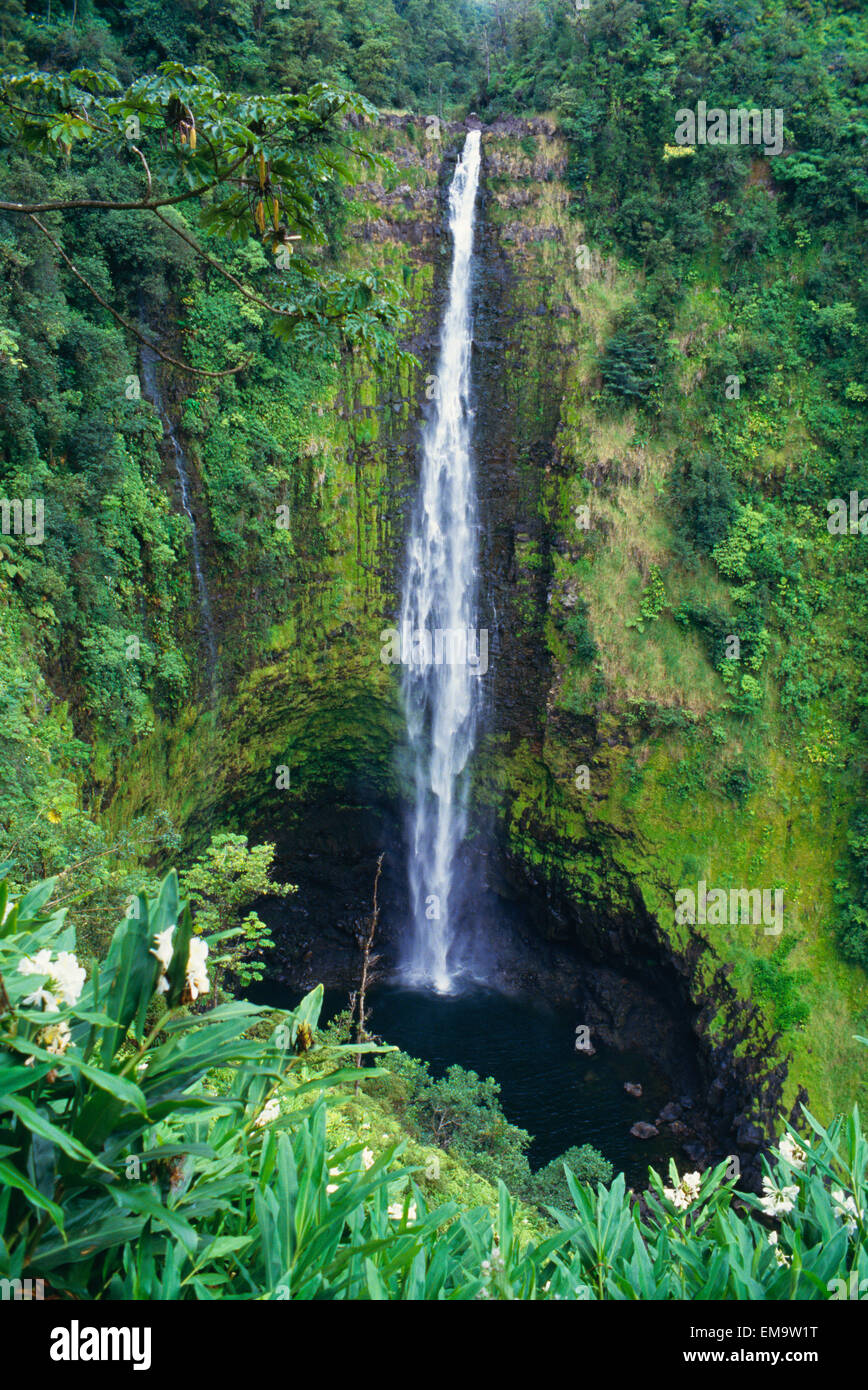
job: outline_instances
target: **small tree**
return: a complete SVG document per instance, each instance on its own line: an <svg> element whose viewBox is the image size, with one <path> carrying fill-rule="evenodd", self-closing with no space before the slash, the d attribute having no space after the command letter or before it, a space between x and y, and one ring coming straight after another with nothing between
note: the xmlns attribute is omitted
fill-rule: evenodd
<svg viewBox="0 0 868 1390"><path fill-rule="evenodd" d="M662 383L665 353L656 322L649 316L636 312L623 321L606 346L600 365L603 382L611 395L633 404L651 404Z"/></svg>
<svg viewBox="0 0 868 1390"><path fill-rule="evenodd" d="M243 987L264 977L263 965L256 958L263 950L272 949L274 944L270 931L255 912L243 912L251 903L264 896L281 896L298 891L294 885L272 882L270 877L275 850L274 844L266 843L248 848L248 836L225 832L212 836L209 847L190 869L181 874L181 892L188 899L196 917L197 930L203 934L234 933L222 958L223 968Z"/></svg>
<svg viewBox="0 0 868 1390"><path fill-rule="evenodd" d="M737 496L734 482L726 466L712 455L703 454L696 458L682 453L677 459L670 481L671 492L682 513L690 540L697 548L709 553L728 536L737 511Z"/></svg>
<svg viewBox="0 0 868 1390"><path fill-rule="evenodd" d="M568 1212L572 1206L572 1199L564 1169L565 1164L579 1182L593 1184L610 1182L613 1175L613 1165L595 1148L587 1143L581 1146L573 1146L533 1174L527 1193L528 1198L540 1206L552 1206Z"/></svg>
<svg viewBox="0 0 868 1390"><path fill-rule="evenodd" d="M512 1192L521 1193L530 1181L530 1170L525 1151L531 1141L531 1134L508 1121L501 1108L499 1084L493 1078L481 1079L478 1074L457 1064L450 1067L443 1078L429 1081L420 1088L409 1110L409 1116L426 1138L441 1147L451 1151L491 1183L501 1179Z"/></svg>

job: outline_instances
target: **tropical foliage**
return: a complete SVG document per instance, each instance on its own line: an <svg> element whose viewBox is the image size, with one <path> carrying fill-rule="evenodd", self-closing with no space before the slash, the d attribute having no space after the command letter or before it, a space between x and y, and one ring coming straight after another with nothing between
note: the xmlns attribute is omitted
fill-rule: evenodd
<svg viewBox="0 0 868 1390"><path fill-rule="evenodd" d="M500 1182L497 1211L429 1205L400 1159L400 1144L376 1152L359 1142L330 1147L326 1123L327 1097L353 1076L346 1054L360 1047L318 1040L319 988L276 1022L264 1009L236 1000L196 1013L189 1006L212 991L208 970L223 946L223 934L198 938L173 872L118 925L107 957L86 978L64 910L51 910L52 881L39 884L15 904L1 887L0 996L0 1177L0 1272L4 1278L41 1278L60 1297L249 1299L848 1298L851 1277L868 1278L868 1147L857 1112L825 1129L806 1112L807 1139L788 1129L764 1180L762 1198L736 1198L724 1164L703 1174L652 1176L645 1206L629 1200L622 1178L592 1187L564 1168L565 1201L550 1207L551 1233L541 1240L522 1238L509 1192Z"/></svg>
<svg viewBox="0 0 868 1390"><path fill-rule="evenodd" d="M298 651L302 703L314 663L287 596L318 586L346 493L318 525L333 468L323 428L358 391L365 418L378 381L399 413L409 397L409 266L351 241L378 197L400 204L409 186L387 157L393 127L376 137L377 106L414 108L406 139L417 146L474 108L486 122L535 115L567 140L564 238L590 244L601 275L587 309L587 352L547 477L575 503L604 504L628 572L647 525L652 538L622 627L636 661L691 657L708 685L700 713L654 699L620 702L594 591L603 534L525 554L551 603L550 566L570 600L545 620L565 671L557 696L568 719L605 726L607 748L642 730L624 760L632 797L672 730L684 736L666 788L677 810L708 785L749 825L773 758L799 764L851 819L833 890L838 920L811 926L838 946L830 989L868 965L868 835L864 799L868 571L862 534L828 530L827 500L868 494L865 364L868 326L863 260L868 42L855 0L607 0L582 10L563 0L308 0L217 7L198 0L88 0L39 12L9 0L0 25L0 494L43 502L49 523L40 544L7 529L0 537L0 849L7 877L0 905L0 1277L41 1277L59 1297L158 1299L843 1299L868 1278L866 1142L858 1109L824 1126L804 1107L766 1164L762 1196L741 1192L725 1168L653 1176L641 1197L587 1144L531 1174L527 1135L503 1114L496 1082L458 1067L435 1079L424 1064L320 1028L321 990L284 1015L232 997L264 974L271 937L252 902L292 887L271 881L274 848L227 829L182 843L159 759L173 737L203 785L211 773L194 742L203 696L189 510L178 504L171 464L176 445L189 453L204 564L214 597L218 675L253 710L274 675L279 630ZM785 111L785 149L771 161L742 146L673 156L674 113L705 99L728 107L755 103ZM742 983L774 1029L798 1035L811 1023L800 937L791 934L761 957L738 950ZM487 1184L496 1200L437 1200L437 1182L406 1157L426 1144ZM405 1136L376 1141L333 1123L339 1104L384 1097ZM661 461L656 513L624 480L634 459ZM124 820L105 788L138 776L141 813ZM532 134L514 149L542 187L552 174ZM367 417L340 444L362 478ZM353 626L331 596L316 641ZM375 525L384 531L390 477L373 480ZM607 476L590 479L605 432L615 439ZM147 384L145 344L161 365ZM373 575L359 528L359 565Z"/></svg>

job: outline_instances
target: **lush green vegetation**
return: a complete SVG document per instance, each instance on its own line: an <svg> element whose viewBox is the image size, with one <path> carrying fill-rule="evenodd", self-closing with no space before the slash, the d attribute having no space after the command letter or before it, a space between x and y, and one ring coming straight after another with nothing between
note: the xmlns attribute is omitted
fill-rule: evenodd
<svg viewBox="0 0 868 1390"><path fill-rule="evenodd" d="M787 1132L767 1173L762 1198L746 1198L737 1213L725 1163L707 1173L653 1175L645 1213L626 1198L623 1177L591 1187L563 1166L561 1179L547 1173L549 1230L539 1238L525 1232L505 1185L499 1181L496 1209L430 1204L401 1158L402 1144L329 1143L327 1105L357 1074L348 1063L358 1044L322 1043L317 1034L321 989L281 1018L237 1000L207 1008L212 964L220 961L227 935L199 936L172 872L151 899L140 895L115 931L108 954L86 977L64 909L52 910L52 881L35 885L19 903L0 885L0 1060L4 1087L0 1105L0 1272L5 1279L42 1278L54 1294L73 1297L275 1299L847 1298L850 1274L868 1276L866 1232L868 1146L857 1115L826 1130L807 1114L811 1142ZM438 1123L469 1105L459 1078L451 1075L435 1093L426 1085L419 1107Z"/></svg>
<svg viewBox="0 0 868 1390"><path fill-rule="evenodd" d="M382 165L346 119L368 120L374 109L356 95L321 84L307 93L254 98L220 89L208 73L167 62L158 74L128 80L83 69L64 76L74 57L62 46L42 72L1 77L0 138L9 199L0 215L0 404L4 415L3 496L39 500L47 520L40 543L11 528L0 539L3 681L0 693L0 740L9 777L3 779L0 839L22 876L63 872L72 891L94 889L93 864L101 866L103 892L116 899L135 885L122 880L127 869L178 846L167 810L129 819L112 834L88 807L84 787L165 722L179 721L202 692L196 588L189 562L190 521L176 506L167 476L162 407L172 372L195 387L184 408L184 434L196 453L207 514L210 583L236 596L247 591L244 634L223 656L222 674L235 677L264 645L299 567L291 532L281 519L308 493L312 403L335 394L342 354L379 367L405 361L394 334L406 318L398 287L377 269L339 267L345 179ZM165 361L160 398L148 398L137 356L144 341ZM105 30L91 13L77 33ZM19 51L6 29L7 59Z"/></svg>
<svg viewBox="0 0 868 1390"><path fill-rule="evenodd" d="M488 152L521 190L522 204L505 194L494 214L513 276L527 281L560 324L557 352L571 358L550 473L536 487L545 543L539 561L549 581L546 612L522 615L526 640L544 644L552 669L538 755L532 737L498 745L480 779L508 825L513 851L536 872L568 884L572 900L605 916L630 913L631 884L678 952L696 949L672 928L671 890L691 881L782 887L788 912L784 944L725 929L708 933L704 964L690 972L720 1040L732 1025L720 1000L721 963L745 1000L757 1000L790 1065L787 1096L794 1101L800 1083L830 1111L865 1091L864 1063L850 1040L868 1018L864 952L864 863L859 849L864 792L864 550L857 532L830 532L829 501L866 495L866 308L864 275L866 26L856 6L836 3L707 5L594 3L582 14L540 5L515 16L507 61L496 67L479 108L486 118L519 108L555 117L533 160L521 161L508 137L492 136ZM676 147L676 110L719 105L783 110L784 151L771 157L744 145ZM546 367L529 328L508 369L539 399ZM591 768L586 795L575 775L584 762Z"/></svg>
<svg viewBox="0 0 868 1390"><path fill-rule="evenodd" d="M867 1277L865 1145L858 1113L841 1118L866 1080L852 1034L868 1022L868 830L864 802L868 566L861 532L829 530L828 500L868 496L865 269L867 35L858 0L594 0L585 12L562 0L293 0L281 5L100 0L39 10L11 0L0 19L0 489L5 498L44 499L45 540L0 534L0 848L13 907L0 895L0 1275L44 1277L61 1295L151 1298L827 1298L838 1278ZM667 887L717 872L724 881L783 883L800 916L781 941L722 940L712 965L679 940L700 994L720 962L823 1097L768 1164L765 1198L736 1195L723 1170L653 1179L644 1208L587 1144L532 1174L526 1134L504 1116L495 1080L382 1051L360 1077L348 1038L318 1029L319 993L281 1019L240 997L267 969L270 934L251 904L277 891L271 843L250 845L241 798L261 797L300 728L312 786L345 787L376 736L390 745L387 700L363 663L346 674L382 609L402 479L386 421L409 417L424 389L404 342L422 312L434 272L412 256L412 194L436 190L440 149L430 117L460 118L473 108L484 120L545 115L551 126L500 137L509 147L489 185L491 227L507 231L519 309L539 219L553 219L542 262L550 315L572 332L553 466L533 494L543 534L521 553L522 618L553 669L544 762L521 741L485 768L516 852L597 910L668 912ZM785 150L771 159L743 145L674 150L675 111L697 103L783 109ZM213 609L221 700L208 707L189 517L178 503L168 426L186 450ZM596 820L576 807L575 750L591 739ZM552 361L535 341L511 376L521 402ZM377 127L375 107L413 112L408 125ZM731 1015L708 1009L708 1036L723 1044ZM153 390L144 387L143 341L159 358ZM227 713L235 720L222 744L207 741ZM589 270L574 268L574 246L590 248ZM527 595L547 586L546 613Z"/></svg>
<svg viewBox="0 0 868 1390"><path fill-rule="evenodd" d="M540 5L512 42L510 61L489 84L487 112L520 104L555 110L569 146L572 215L596 248L613 248L634 273L627 303L608 316L597 364L601 386L598 414L638 407L632 445L673 455L666 483L681 522L667 527L668 557L655 582L704 589L706 555L720 581L714 605L689 597L673 615L700 638L726 690L723 709L735 716L726 740L735 746L746 738L745 724L775 729L777 714L799 731L800 756L839 783L857 818L840 871L838 942L849 960L865 962L865 933L859 919L864 877L859 861L860 778L868 734L863 715L865 552L856 539L829 536L827 500L868 490L864 385L868 324L861 246L866 204L864 108L868 35L851 3L685 5L653 3L600 5L571 18ZM755 104L784 111L785 152L764 162L749 146L695 147L688 158L671 158L675 111L700 99L725 108ZM634 626L642 633L649 612L646 588ZM725 649L728 633L740 638L738 659Z"/></svg>
<svg viewBox="0 0 868 1390"><path fill-rule="evenodd" d="M394 1050L382 1059L383 1077L365 1088L372 1097L382 1100L396 1116L404 1132L424 1144L446 1151L463 1166L490 1184L502 1183L513 1196L541 1208L551 1204L564 1192L564 1163L568 1164L575 1177L582 1182L612 1180L612 1164L590 1144L578 1145L534 1172L525 1153L533 1138L527 1131L511 1123L502 1109L499 1084L491 1076L483 1080L477 1073L453 1063L442 1077L433 1079L429 1063ZM350 1015L339 1015L328 1027L329 1038L347 1043L351 1037Z"/></svg>
<svg viewBox="0 0 868 1390"><path fill-rule="evenodd" d="M302 90L320 81L352 87L380 106L428 105L432 111L475 93L486 47L498 42L484 33L489 8L472 0L376 0L363 4L353 0L281 0L280 5L238 5L224 8L188 0L179 5L163 0L87 0L81 5L35 14L20 0L12 0L6 8L2 41L5 64L30 62L97 67L122 76L152 70L167 60L202 66L248 90L266 92L277 89Z"/></svg>

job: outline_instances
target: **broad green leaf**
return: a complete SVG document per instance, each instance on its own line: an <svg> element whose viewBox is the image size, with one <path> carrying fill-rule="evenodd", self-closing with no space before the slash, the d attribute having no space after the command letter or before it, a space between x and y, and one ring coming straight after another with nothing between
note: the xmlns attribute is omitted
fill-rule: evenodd
<svg viewBox="0 0 868 1390"><path fill-rule="evenodd" d="M103 1164L80 1142L61 1128L53 1123L26 1098L7 1096L0 1099L3 1108L15 1114L22 1124L31 1131L61 1148L69 1157L104 1168Z"/></svg>
<svg viewBox="0 0 868 1390"><path fill-rule="evenodd" d="M46 1197L24 1177L20 1172L4 1159L0 1159L0 1183L20 1190L33 1205L48 1213L57 1227L62 1231L64 1226L64 1214L62 1208L56 1203Z"/></svg>

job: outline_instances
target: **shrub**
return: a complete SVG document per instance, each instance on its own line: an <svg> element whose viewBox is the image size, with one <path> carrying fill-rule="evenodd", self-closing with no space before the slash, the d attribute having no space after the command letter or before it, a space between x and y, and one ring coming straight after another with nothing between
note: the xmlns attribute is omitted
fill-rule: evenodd
<svg viewBox="0 0 868 1390"><path fill-rule="evenodd" d="M652 253L666 232L666 221L659 192L655 190L636 192L624 199L614 220L613 229L620 243L631 253L640 258Z"/></svg>
<svg viewBox="0 0 868 1390"><path fill-rule="evenodd" d="M836 941L841 954L847 960L860 965L868 972L868 814L860 810L853 815L847 834L847 854L837 867L838 876L835 883L835 900L839 913Z"/></svg>
<svg viewBox="0 0 868 1390"><path fill-rule="evenodd" d="M649 402L655 387L660 387L662 374L663 348L659 338L656 321L647 315L634 314L625 321L608 342L600 366L601 374L606 387L616 397L635 403L645 404Z"/></svg>
<svg viewBox="0 0 868 1390"><path fill-rule="evenodd" d="M613 1166L599 1151L589 1144L572 1147L533 1174L526 1192L527 1198L543 1207L550 1206L564 1208L568 1207L571 1199L569 1185L565 1171L565 1165L579 1183L609 1183L613 1176Z"/></svg>
<svg viewBox="0 0 868 1390"><path fill-rule="evenodd" d="M744 806L750 796L756 788L757 782L749 768L740 765L727 768L723 778L723 789L726 796L737 803L740 807Z"/></svg>
<svg viewBox="0 0 868 1390"><path fill-rule="evenodd" d="M272 949L274 944L269 930L255 911L243 912L257 898L277 895L282 896L296 891L294 885L272 882L270 877L274 852L274 844L263 844L249 848L247 836L225 832L214 835L206 851L181 877L181 889L188 898L202 932L220 932L234 943L227 951L227 970L238 984L245 986L263 977L264 968L255 958L264 950Z"/></svg>
<svg viewBox="0 0 868 1390"><path fill-rule="evenodd" d="M791 972L786 969L787 958L798 941L791 935L787 940L782 942L770 957L758 959L753 963L753 988L755 995L759 998L771 1001L773 1006L774 1026L784 1031L802 1027L808 1020L810 1009L800 992L803 985L809 982L810 976L806 970Z"/></svg>
<svg viewBox="0 0 868 1390"><path fill-rule="evenodd" d="M646 621L658 621L666 606L666 595L665 586L658 566L654 565L650 570L648 583L642 592L638 619L627 620L625 626L643 632Z"/></svg>
<svg viewBox="0 0 868 1390"><path fill-rule="evenodd" d="M425 1079L408 1110L408 1117L431 1142L452 1152L490 1182L501 1180L513 1192L522 1192L530 1181L530 1170L525 1151L533 1138L528 1132L510 1123L503 1112L500 1101L500 1085L492 1078L482 1079L473 1071L456 1064L450 1067L443 1078L436 1080Z"/></svg>
<svg viewBox="0 0 868 1390"><path fill-rule="evenodd" d="M690 540L701 550L710 554L719 543L726 539L732 524L737 506L736 488L728 471L714 456L703 454L698 459L688 458L680 460L671 474L670 487L673 497L681 511Z"/></svg>
<svg viewBox="0 0 868 1390"><path fill-rule="evenodd" d="M698 604L685 601L674 613L675 620L685 626L692 625L698 628L710 662L716 667L726 659L726 638L731 633L733 624L731 619L714 605Z"/></svg>
<svg viewBox="0 0 868 1390"><path fill-rule="evenodd" d="M565 630L570 640L570 646L579 665L589 665L597 656L598 648L588 625L588 604L580 598L567 618L565 625Z"/></svg>

